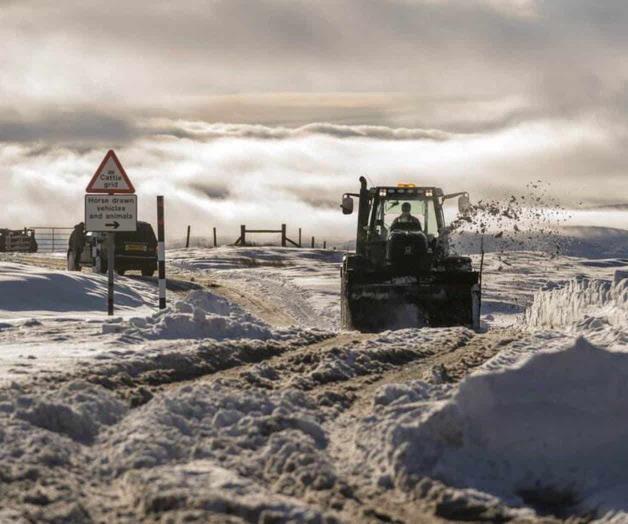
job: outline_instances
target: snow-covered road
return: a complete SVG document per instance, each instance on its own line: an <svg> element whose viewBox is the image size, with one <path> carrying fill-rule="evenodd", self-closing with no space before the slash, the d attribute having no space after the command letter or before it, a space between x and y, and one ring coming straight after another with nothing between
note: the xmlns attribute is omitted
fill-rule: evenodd
<svg viewBox="0 0 628 524"><path fill-rule="evenodd" d="M625 474L628 365L628 284L625 259L550 258L535 252L488 254L485 260L483 334L463 328L404 330L372 335L338 331L339 252L273 248L176 249L168 252L170 276L190 285L172 297L165 312L155 311L155 285L150 279L119 278L120 313L112 322L103 315L105 280L99 275L58 272L43 257L0 262L0 473L0 521L97 522L178 521L197 522L430 522L436 519L499 521L579 516L628 521L628 478Z"/></svg>

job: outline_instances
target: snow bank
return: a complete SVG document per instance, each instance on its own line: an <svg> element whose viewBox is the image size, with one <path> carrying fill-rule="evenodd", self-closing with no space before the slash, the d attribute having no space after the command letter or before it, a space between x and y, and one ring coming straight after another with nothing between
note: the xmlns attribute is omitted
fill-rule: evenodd
<svg viewBox="0 0 628 524"><path fill-rule="evenodd" d="M585 334L589 338L600 344L622 346L628 345L628 271L616 271L614 281L610 281L583 277L570 280L564 283L550 283L536 294L532 303L525 313L525 322L528 327L535 329L553 329L565 331L572 334Z"/></svg>
<svg viewBox="0 0 628 524"><path fill-rule="evenodd" d="M628 512L628 355L599 349L582 338L565 351L536 354L519 367L496 373L477 374L465 380L451 399L441 390L441 401L433 390L440 388L417 382L395 388L387 385L376 398L375 413L367 422L362 435L372 435L376 428L385 433L384 444L371 452L370 460L382 459L383 474L400 486L414 485L423 476L429 476L459 488L471 488L494 495L509 504L527 506L558 515L592 513ZM371 445L378 442L378 436L371 436Z"/></svg>
<svg viewBox="0 0 628 524"><path fill-rule="evenodd" d="M55 316L66 314L92 312L106 313L107 284L106 277L100 275L64 272L5 262L0 262L0 317L22 318L28 316ZM131 310L150 305L147 301L154 293L153 289L138 282L131 283L117 281L115 292L116 308L123 311Z"/></svg>
<svg viewBox="0 0 628 524"><path fill-rule="evenodd" d="M247 338L265 340L272 336L272 331L266 324L224 298L202 290L190 292L183 300L176 302L168 308L147 318L134 318L129 321L125 334L132 336L138 336L143 339L200 339L209 338L217 340Z"/></svg>

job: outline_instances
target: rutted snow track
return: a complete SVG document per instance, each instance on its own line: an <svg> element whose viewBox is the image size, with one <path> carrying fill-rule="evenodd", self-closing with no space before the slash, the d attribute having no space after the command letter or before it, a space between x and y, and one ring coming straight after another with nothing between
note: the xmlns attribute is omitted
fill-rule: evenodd
<svg viewBox="0 0 628 524"><path fill-rule="evenodd" d="M183 347L168 355L168 351L138 372L137 363L105 363L65 379L58 388L50 388L51 376L4 400L4 414L20 424L4 436L13 438L8 453L28 456L30 443L19 437L19 430L49 438L53 455L51 465L38 465L38 473L26 473L34 466L28 461L12 461L3 482L5 500L14 500L10 508L34 520L46 520L49 516L128 522L166 518L205 521L213 517L218 522L263 521L271 519L311 522L370 522L427 518L431 509L420 501L405 500L404 505L382 504L391 497L403 500L405 493L374 485L351 450L357 444L350 438L361 418L367 415L379 385L409 377L454 382L512 340L512 333L476 335L465 329L446 329L426 334L416 330L373 336L346 333L296 347L271 341L266 348L241 342L223 345L200 342L183 356Z"/></svg>
<svg viewBox="0 0 628 524"><path fill-rule="evenodd" d="M497 328L478 334L464 328L407 330L371 335L337 331L337 254L263 249L256 251L222 249L208 254L191 250L175 253L170 264L182 300L163 312L90 325L74 319L64 322L0 326L0 333L15 343L53 334L51 348L84 336L100 347L94 358L79 360L63 371L40 372L0 392L0 521L95 522L432 522L436 519L485 521L538 520L536 513L498 491L465 489L485 485L485 478L471 470L449 469L459 449L477 451L472 436L483 428L463 424L467 403L492 396L483 385L525 359L541 349L560 352L573 336L562 332L525 332L513 327ZM585 515L568 498L548 514ZM525 383L508 412L504 425L519 420L519 398L525 398ZM524 501L542 512L538 489L525 491ZM466 396L458 397L458 384L476 368L481 368L465 390ZM500 294L493 288L490 305L492 315L501 312ZM530 282L511 293L529 296ZM123 279L132 286L152 284L147 280ZM443 460L443 475L428 459ZM505 396L511 386L509 377L500 384ZM554 298L539 297L540 307ZM592 365L599 356L588 350ZM509 277L502 277L498 285L505 286ZM571 492L557 491L558 496L571 496Z"/></svg>

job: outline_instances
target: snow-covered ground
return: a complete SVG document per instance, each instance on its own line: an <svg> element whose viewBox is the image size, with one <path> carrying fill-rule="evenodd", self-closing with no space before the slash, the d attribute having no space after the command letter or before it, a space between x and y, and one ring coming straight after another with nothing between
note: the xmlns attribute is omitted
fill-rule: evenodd
<svg viewBox="0 0 628 524"><path fill-rule="evenodd" d="M169 294L169 308L159 313L155 307L155 281L121 276L116 286L118 309L114 320L104 316L106 282L103 276L35 267L15 260L0 262L0 491L0 521L49 521L66 522L160 520L213 522L330 522L427 521L433 516L456 520L537 519L541 514L628 521L627 413L628 409L628 259L552 258L538 252L491 253L484 258L483 334L463 328L402 330L373 336L339 332L339 251L228 247L216 249L181 249L168 251L168 275L192 283L196 289Z"/></svg>
<svg viewBox="0 0 628 524"><path fill-rule="evenodd" d="M218 284L222 283L251 295L263 297L269 301L278 304L294 323L328 329L339 329L339 300L340 282L339 275L342 252L330 250L284 248L236 248L224 247L216 249L183 249L169 251L169 265L175 275L191 275L197 278L210 277Z"/></svg>

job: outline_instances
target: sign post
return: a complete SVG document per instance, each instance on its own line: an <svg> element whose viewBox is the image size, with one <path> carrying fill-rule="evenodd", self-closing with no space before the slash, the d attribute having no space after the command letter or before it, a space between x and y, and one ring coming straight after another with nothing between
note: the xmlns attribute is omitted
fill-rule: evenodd
<svg viewBox="0 0 628 524"><path fill-rule="evenodd" d="M86 189L85 204L85 230L93 232L106 232L107 252L108 292L107 309L109 317L114 314L114 281L115 259L115 231L137 231L137 198L134 187L113 150L109 150L93 176Z"/></svg>
<svg viewBox="0 0 628 524"><path fill-rule="evenodd" d="M157 212L158 234L158 267L159 289L159 309L166 309L166 284L165 261L165 245L164 222L164 196L157 196Z"/></svg>
<svg viewBox="0 0 628 524"><path fill-rule="evenodd" d="M107 267L108 277L108 296L107 305L108 315L111 316L114 314L114 277L115 255L115 233L111 232L107 232L107 255L108 263Z"/></svg>

